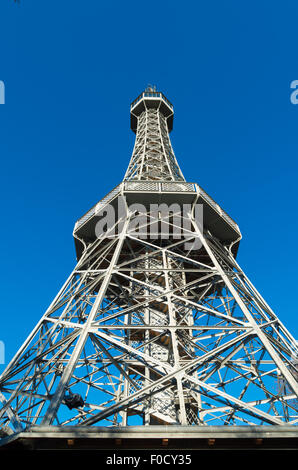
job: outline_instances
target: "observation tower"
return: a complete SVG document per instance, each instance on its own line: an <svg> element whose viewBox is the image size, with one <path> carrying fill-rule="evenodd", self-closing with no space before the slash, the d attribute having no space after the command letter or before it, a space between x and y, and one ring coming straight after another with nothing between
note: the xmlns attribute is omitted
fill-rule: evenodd
<svg viewBox="0 0 298 470"><path fill-rule="evenodd" d="M170 139L174 113L173 106L164 94L149 86L130 106L131 128L136 135L132 155L123 181L77 220L73 231L77 260L76 266L37 325L8 365L0 378L0 418L2 445L13 445L21 439L40 446L49 438L67 443L87 439L98 442L146 442L150 440L192 439L198 442L231 436L261 439L272 436L297 439L297 403L298 391L297 344L295 340L250 281L236 260L241 234L237 223L197 183L186 181L175 156Z"/></svg>

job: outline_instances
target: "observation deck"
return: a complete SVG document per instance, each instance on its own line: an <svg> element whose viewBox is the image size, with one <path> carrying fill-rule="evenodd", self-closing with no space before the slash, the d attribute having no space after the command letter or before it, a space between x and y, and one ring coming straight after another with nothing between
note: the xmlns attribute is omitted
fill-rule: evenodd
<svg viewBox="0 0 298 470"><path fill-rule="evenodd" d="M173 106L169 101L164 95L163 93L155 91L155 89L148 88L142 93L132 102L130 107L131 119L131 127L132 131L136 133L138 116L147 109L158 109L165 117L167 121L168 131L169 133L173 128L173 120L174 110Z"/></svg>
<svg viewBox="0 0 298 470"><path fill-rule="evenodd" d="M84 246L82 242L89 243L95 240L96 236L95 231L96 224L101 217L100 215L110 203L115 211L116 219L118 215L118 200L120 196L124 197L128 205L136 203L143 204L147 209L152 204L161 204L165 203L169 206L174 203L185 204L203 204L203 220L204 228L209 230L220 240L227 245L233 244L232 253L236 256L241 237L241 233L238 225L198 184L183 181L179 182L141 181L135 181L131 180L122 182L117 186L102 199L93 206L81 217L76 222L73 233L74 237L77 256L78 260L81 257Z"/></svg>

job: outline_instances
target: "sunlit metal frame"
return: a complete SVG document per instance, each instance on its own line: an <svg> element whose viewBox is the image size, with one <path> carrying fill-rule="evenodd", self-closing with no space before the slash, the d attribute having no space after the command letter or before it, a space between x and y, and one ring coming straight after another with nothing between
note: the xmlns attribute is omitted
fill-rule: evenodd
<svg viewBox="0 0 298 470"><path fill-rule="evenodd" d="M93 240L81 239L83 246L77 265L35 328L6 368L0 379L0 421L3 432L21 431L36 426L88 426L167 425L296 425L298 421L297 401L298 393L297 343L249 280L236 261L232 247L241 238L224 242L205 226L200 227L194 216L196 197L188 213L183 215L187 229L180 239L161 237L161 230L155 239L138 237L135 222L140 215L130 211L129 204L115 223L116 228ZM166 131L166 120L159 110L151 107L140 114L135 148L125 179L129 184L138 184L143 180L160 185L169 181L186 183L175 162ZM149 233L156 218L147 207L143 215L145 232ZM71 409L67 406L66 393L79 394L83 403ZM176 220L173 213L157 222L172 233ZM75 229L75 237L81 225L96 215L95 208ZM231 221L218 207L218 214L227 224ZM130 189L132 200L140 187L132 185ZM181 192L172 189L172 198L179 200ZM107 200L121 197L118 189ZM163 187L158 185L158 191L163 195ZM155 136L148 144L151 133ZM150 201L150 191L145 197Z"/></svg>

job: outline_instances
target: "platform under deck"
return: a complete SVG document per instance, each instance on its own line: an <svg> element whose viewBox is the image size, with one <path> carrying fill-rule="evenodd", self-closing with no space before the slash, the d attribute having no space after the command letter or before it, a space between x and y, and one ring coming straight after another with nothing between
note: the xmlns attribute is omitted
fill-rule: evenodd
<svg viewBox="0 0 298 470"><path fill-rule="evenodd" d="M63 426L38 427L2 438L0 442L0 450L42 450L59 449L78 450L112 450L116 451L127 450L170 450L197 451L201 449L234 450L256 449L261 450L284 450L293 451L298 450L298 427L284 425L284 426L188 426L160 426L155 426L99 427L79 426L81 427Z"/></svg>

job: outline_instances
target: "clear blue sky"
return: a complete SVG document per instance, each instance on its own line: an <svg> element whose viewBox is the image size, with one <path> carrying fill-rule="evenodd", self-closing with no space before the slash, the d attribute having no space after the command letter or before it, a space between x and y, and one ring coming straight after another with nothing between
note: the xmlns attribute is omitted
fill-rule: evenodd
<svg viewBox="0 0 298 470"><path fill-rule="evenodd" d="M0 340L5 342L7 363L37 322L76 263L72 232L75 221L94 204L122 180L132 152L134 136L129 127L129 104L150 83L155 84L174 103L175 113L172 143L186 180L197 182L237 221L243 234L238 260L258 289L294 336L298 338L297 273L298 255L295 246L297 235L298 106L290 102L290 83L298 78L298 6L296 1L239 0L195 1L164 0L145 2L136 1L60 0L43 1L23 0L18 4L10 0L0 0L0 79L5 82L6 104L0 105L1 211L1 317Z"/></svg>

